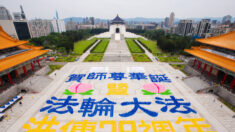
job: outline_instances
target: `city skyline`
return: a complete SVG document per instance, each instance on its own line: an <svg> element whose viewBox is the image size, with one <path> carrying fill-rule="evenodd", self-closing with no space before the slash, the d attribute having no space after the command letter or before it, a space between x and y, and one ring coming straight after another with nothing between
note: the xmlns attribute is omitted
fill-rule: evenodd
<svg viewBox="0 0 235 132"><path fill-rule="evenodd" d="M20 5L22 4L28 19L40 18L45 19L50 19L54 17L57 9L61 19L69 17L80 17L93 16L97 18L106 19L112 19L117 13L123 18L133 18L137 17L154 18L164 18L172 12L176 13L175 14L175 18L183 18L181 19L190 18L217 17L222 17L228 15L235 16L235 10L233 7L235 1L231 0L227 0L222 3L218 1L212 0L205 1L201 0L195 1L189 0L191 1L181 0L177 1L169 0L164 1L154 0L141 1L137 0L130 0L126 1L122 0L117 1L103 0L97 1L91 0L83 1L71 0L67 1L63 0L49 0L51 1L42 0L38 1L22 0L14 1L16 0L3 0L0 4L5 7L12 13L20 10ZM183 7L182 8L181 4L188 5ZM210 4L213 2L213 5Z"/></svg>

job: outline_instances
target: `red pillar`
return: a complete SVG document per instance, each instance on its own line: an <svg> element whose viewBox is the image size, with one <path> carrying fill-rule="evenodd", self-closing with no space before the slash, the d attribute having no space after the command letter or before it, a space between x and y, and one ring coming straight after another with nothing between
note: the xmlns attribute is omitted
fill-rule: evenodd
<svg viewBox="0 0 235 132"><path fill-rule="evenodd" d="M39 60L37 60L39 68L41 68Z"/></svg>
<svg viewBox="0 0 235 132"><path fill-rule="evenodd" d="M13 82L11 77L9 72L7 75L9 80L11 84L14 84L14 82Z"/></svg>
<svg viewBox="0 0 235 132"><path fill-rule="evenodd" d="M25 76L27 76L27 71L25 66L21 67L23 68Z"/></svg>
<svg viewBox="0 0 235 132"><path fill-rule="evenodd" d="M203 68L202 73L203 74L207 66L207 64L205 63Z"/></svg>
<svg viewBox="0 0 235 132"><path fill-rule="evenodd" d="M197 69L198 71L202 63L201 61L198 61L198 67Z"/></svg>
<svg viewBox="0 0 235 132"><path fill-rule="evenodd" d="M234 76L230 89L231 90L234 88L235 84L235 77Z"/></svg>
<svg viewBox="0 0 235 132"><path fill-rule="evenodd" d="M195 58L193 65L193 69L197 61Z"/></svg>
<svg viewBox="0 0 235 132"><path fill-rule="evenodd" d="M34 67L31 61L32 72L33 71L34 73Z"/></svg>
<svg viewBox="0 0 235 132"><path fill-rule="evenodd" d="M211 65L209 72L208 71L208 76L210 76L213 68Z"/></svg>
<svg viewBox="0 0 235 132"><path fill-rule="evenodd" d="M223 81L222 79L221 84L224 84L228 74L226 73L224 76Z"/></svg>

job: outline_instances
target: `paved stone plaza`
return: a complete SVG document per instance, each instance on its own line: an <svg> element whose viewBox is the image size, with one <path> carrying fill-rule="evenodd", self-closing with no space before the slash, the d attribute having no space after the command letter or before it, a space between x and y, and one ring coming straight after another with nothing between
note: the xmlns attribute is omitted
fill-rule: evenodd
<svg viewBox="0 0 235 132"><path fill-rule="evenodd" d="M103 62L132 62L133 60L130 52L129 51L129 50L125 41L125 39L123 39L119 41L117 41L113 39L111 39L106 51L103 58Z"/></svg>
<svg viewBox="0 0 235 132"><path fill-rule="evenodd" d="M154 61L149 63L133 62L131 55L124 39L119 41L111 39L108 47L104 55L103 62L94 62L88 63L82 62L89 52L97 43L92 46L88 51L81 56L78 62L67 63L63 68L49 75L53 80L49 85L40 89L44 90L36 94L28 93L23 96L22 105L17 103L11 109L7 111L8 117L0 123L0 131L16 132L27 131L49 131L53 129L56 131L85 131L114 132L119 131L123 132L136 131L147 131L151 132L164 131L188 132L192 131L231 132L235 131L234 113L218 101L215 95L207 94L196 94L191 88L201 81L184 83L181 79L187 77L180 71L173 68L167 63L157 62L152 54L147 51L144 47L140 45L146 52L146 54ZM37 86L41 83L37 81Z"/></svg>
<svg viewBox="0 0 235 132"><path fill-rule="evenodd" d="M199 119L198 124L209 124L208 128L201 128L205 131L215 131L215 130L223 132L227 131L225 127L213 116L196 100L197 96L191 89L182 82L180 78L184 77L185 75L178 71L178 72L167 64L165 63L146 63L124 62L120 63L116 62L104 63L68 63L58 72L53 82L40 93L41 97L8 129L9 132L18 131L26 131L21 126L30 129L29 125L23 125L28 124L33 128L38 126L29 121L31 117L35 117L36 121L40 121L46 116L48 116L50 121L52 117L56 117L56 120L60 123L51 127L60 131L64 128L65 129L64 125L72 120L79 122L86 120L94 123L96 127L95 130L103 132L106 131L111 131L112 127L112 123L116 124L120 131L123 122L124 130L134 130L135 128L139 131L143 131L146 127L143 126L150 124L150 131L154 130L151 124L155 121L168 121L172 124L172 128L176 131L186 131L184 125L193 123L190 121L184 121L180 122L180 117L192 120ZM50 114L49 109L42 112L42 109L51 104L46 101L51 99L52 95L59 99L69 97L63 93L72 85L77 84L75 80L68 82L71 78L68 77L72 74L87 74L81 80L82 83L92 85L92 89L94 90L91 95L74 94L70 96L78 101L70 101L79 103L79 105L71 106L73 113L65 112L64 114L55 111ZM109 111L106 117L104 111L100 116L98 113L89 117L88 114L82 117L83 113L78 112L82 104L83 99L91 98L99 101L105 98L115 103L113 111L113 117L111 116ZM153 83L149 77L149 74L156 75L161 75L163 74L171 80L171 82L164 81L158 82L171 91L172 95L163 95L159 94L151 95L143 95L142 88L143 90L143 85ZM187 108L182 105L178 110L183 112L172 111L173 106L168 106L168 110L165 111L160 109L165 105L155 103L155 97L159 97L163 99L168 99L172 96L178 99L178 98L182 98L181 102L192 104ZM139 102L148 102L152 104L146 105L140 104L143 108L158 114L156 115L146 112L139 108L134 114L133 112L125 117L120 116L121 114L130 112L134 107L134 105L120 105L124 102L133 102L133 98L137 98ZM118 93L123 95L111 95L115 93L107 94L110 92L108 86L111 83L117 83L117 85L121 83L127 83L127 91L123 93ZM125 78L121 80L115 80L110 78L110 73L114 73L119 72L124 73ZM88 77L88 74L93 72L98 73L107 73L106 78L94 78ZM129 76L130 73L145 73L147 79L140 78L132 79ZM68 110L66 105L64 108L58 109L58 111ZM100 126L105 121L114 121L105 123L104 128ZM189 111L189 109L195 110L196 113ZM160 122L156 122L155 126L158 126ZM143 122L146 124L140 127ZM170 129L169 125L166 129ZM200 130L194 128L193 130ZM161 128L156 128L157 130ZM178 122L176 122L178 118Z"/></svg>

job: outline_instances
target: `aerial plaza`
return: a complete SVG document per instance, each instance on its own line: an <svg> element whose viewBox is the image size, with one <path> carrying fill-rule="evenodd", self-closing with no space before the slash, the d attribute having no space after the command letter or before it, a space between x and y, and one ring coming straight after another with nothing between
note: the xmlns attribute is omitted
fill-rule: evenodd
<svg viewBox="0 0 235 132"><path fill-rule="evenodd" d="M147 39L141 36L126 32L124 21L118 16L111 22L110 31L94 36L94 38L106 38L102 45L107 46L100 62L83 62L89 54L93 54L99 51L91 50L99 44L98 40L86 51L82 55L78 61L68 63L53 75L53 81L42 91L36 95L29 95L22 101L23 105L19 105L13 106L14 112L8 111L8 115L12 115L11 119L0 121L0 131L15 132L51 132L60 131L65 132L69 131L88 132L119 132L189 132L220 132L235 131L233 115L233 112L225 107L221 108L222 104L216 101L214 96L196 94L182 79L187 76L182 72L173 68L167 63L157 61L152 53L137 38L141 38L147 41ZM137 54L145 55L150 61L146 62L135 62L132 53L135 53L131 46L138 50ZM18 108L22 110L20 113L16 112ZM134 40L127 45L127 41L133 40ZM30 103L30 107L23 104ZM189 50L186 52L194 53ZM25 112L21 109L25 108Z"/></svg>

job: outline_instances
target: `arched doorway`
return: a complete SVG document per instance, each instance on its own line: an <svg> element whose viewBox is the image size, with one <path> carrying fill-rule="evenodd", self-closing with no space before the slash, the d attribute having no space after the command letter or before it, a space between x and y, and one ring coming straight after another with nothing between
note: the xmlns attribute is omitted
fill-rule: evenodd
<svg viewBox="0 0 235 132"><path fill-rule="evenodd" d="M118 28L116 28L116 33L119 33L120 31L120 29Z"/></svg>

